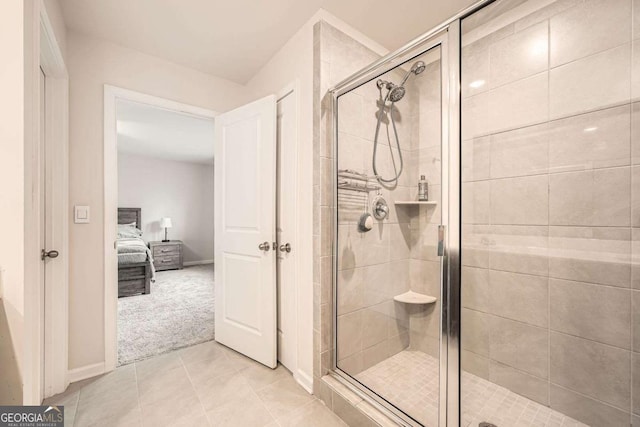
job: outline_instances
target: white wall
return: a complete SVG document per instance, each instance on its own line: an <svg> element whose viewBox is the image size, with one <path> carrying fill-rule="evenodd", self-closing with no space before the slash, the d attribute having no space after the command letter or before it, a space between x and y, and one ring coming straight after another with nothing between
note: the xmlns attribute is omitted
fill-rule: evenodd
<svg viewBox="0 0 640 427"><path fill-rule="evenodd" d="M279 92L292 83L297 82L299 91L298 96L299 105L298 118L299 147L298 154L299 173L298 186L299 220L297 225L298 243L297 253L298 267L297 303L298 331L298 354L296 378L304 385L310 389L313 379L313 236L313 193L313 60L314 48L313 25L320 20L325 20L361 41L372 49L382 54L386 53L385 49L324 10L320 10L296 32L296 33L247 84L247 88L253 93L255 98Z"/></svg>
<svg viewBox="0 0 640 427"><path fill-rule="evenodd" d="M213 184L214 174L213 165L174 161L130 154L118 153L118 207L138 207L142 209L142 222L143 238L147 241L164 239L164 229L160 228L159 222L161 217L171 217L173 228L169 229L169 240L183 240L184 263L192 262L213 261L214 255L214 225Z"/></svg>
<svg viewBox="0 0 640 427"><path fill-rule="evenodd" d="M249 101L246 90L243 86L209 75L130 49L75 33L70 31L67 38L67 65L70 76L70 182L69 195L70 205L89 205L91 209L91 224L70 224L70 254L69 369L79 368L104 362L104 305L103 178L103 85L108 84L216 111L226 111Z"/></svg>
<svg viewBox="0 0 640 427"><path fill-rule="evenodd" d="M0 294L5 308L14 350L16 354L20 371L22 367L24 316L24 144L24 84L25 56L23 36L24 28L24 6L22 0L3 3L0 15L0 79L0 118L0 197Z"/></svg>
<svg viewBox="0 0 640 427"><path fill-rule="evenodd" d="M67 49L66 32L66 28L59 0L43 0L44 5L50 22L56 37L57 42L63 57L66 58Z"/></svg>

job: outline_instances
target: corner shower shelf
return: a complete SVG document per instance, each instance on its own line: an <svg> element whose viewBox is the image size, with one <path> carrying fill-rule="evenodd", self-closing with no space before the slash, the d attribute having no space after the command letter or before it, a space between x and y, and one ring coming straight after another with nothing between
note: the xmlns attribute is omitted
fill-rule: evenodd
<svg viewBox="0 0 640 427"><path fill-rule="evenodd" d="M409 304L430 304L436 302L438 299L432 296L426 295L411 291L408 291L404 293L396 296L395 295L394 300L396 301Z"/></svg>
<svg viewBox="0 0 640 427"><path fill-rule="evenodd" d="M437 201L395 201L394 203L395 205L412 206L426 205L427 206L433 206L437 205Z"/></svg>

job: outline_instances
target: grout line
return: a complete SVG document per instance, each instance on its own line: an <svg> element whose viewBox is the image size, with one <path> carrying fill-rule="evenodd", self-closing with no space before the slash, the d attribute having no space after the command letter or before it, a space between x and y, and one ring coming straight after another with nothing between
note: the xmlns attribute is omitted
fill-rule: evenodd
<svg viewBox="0 0 640 427"><path fill-rule="evenodd" d="M572 119L591 114L596 114L600 112L623 107L626 106L632 106L640 101L631 99L632 100L617 102L611 104L576 112L553 118L549 118L546 120L541 120L502 129L493 130L483 133L472 135L468 138L464 139L462 143L467 143L474 140L497 135L513 132L535 127L541 127L545 125Z"/></svg>
<svg viewBox="0 0 640 427"><path fill-rule="evenodd" d="M538 76L544 73L549 73L549 78L552 71L579 62L583 60L592 58L598 55L618 49L626 45L630 45L630 50L632 51L633 38L624 42L589 54L558 65L552 66L551 63L551 51L550 46L551 42L550 27L550 22L548 26L549 35L548 40L549 45L548 52L548 61L546 69L543 71L539 71L532 74L527 74L526 76L492 87L490 86L485 90L463 98L463 100L471 98L475 96L488 93L494 90L503 88L510 85L521 82L532 77ZM488 50L495 45L495 41L486 49ZM535 25L541 24L541 22Z"/></svg>
<svg viewBox="0 0 640 427"><path fill-rule="evenodd" d="M485 270L491 272L503 273L516 275L525 276L533 278L545 278L549 280L561 281L568 282L578 283L583 285L600 286L605 288L612 289L635 291L640 291L640 289L636 289L630 286L619 286L599 283L589 282L552 276L548 274L540 274L542 275L506 270L502 270L489 267L467 266L463 266L464 269ZM548 257L550 262L552 257Z"/></svg>
<svg viewBox="0 0 640 427"><path fill-rule="evenodd" d="M271 417L274 422L278 425L280 425L279 421L273 413L267 406L264 401L250 385L249 386L250 392L256 397L262 406L267 412Z"/></svg>
<svg viewBox="0 0 640 427"><path fill-rule="evenodd" d="M182 368L183 368L197 398L208 424L213 425L210 419L207 411L203 404L199 394L197 391L185 362L180 354L178 354L178 358L180 361ZM227 355L223 352L223 358L227 359Z"/></svg>
<svg viewBox="0 0 640 427"><path fill-rule="evenodd" d="M612 404L598 399L575 390L559 384L553 383L550 383L554 386L570 392L578 395L582 397L617 410L626 413L628 411Z"/></svg>
<svg viewBox="0 0 640 427"><path fill-rule="evenodd" d="M464 184L471 183L480 183L521 179L536 177L542 177L546 176L553 177L560 175L574 174L579 173L590 173L623 169L631 169L637 166L631 163L626 164L598 167L592 167L580 169L553 171L548 170L522 175L502 176L463 181Z"/></svg>

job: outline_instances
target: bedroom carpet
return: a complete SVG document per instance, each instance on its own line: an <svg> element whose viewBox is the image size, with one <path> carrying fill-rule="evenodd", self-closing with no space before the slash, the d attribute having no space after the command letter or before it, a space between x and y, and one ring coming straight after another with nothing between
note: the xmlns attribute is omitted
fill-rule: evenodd
<svg viewBox="0 0 640 427"><path fill-rule="evenodd" d="M151 284L151 293L147 295L139 295L118 299L118 366L127 364L180 348L189 346L214 339L214 275L213 264L209 265L187 267L182 270L175 270L156 272L156 282Z"/></svg>

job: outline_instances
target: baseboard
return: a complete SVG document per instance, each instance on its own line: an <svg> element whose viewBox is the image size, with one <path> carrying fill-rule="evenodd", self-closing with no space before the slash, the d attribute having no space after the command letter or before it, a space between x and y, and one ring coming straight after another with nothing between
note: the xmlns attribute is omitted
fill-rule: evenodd
<svg viewBox="0 0 640 427"><path fill-rule="evenodd" d="M67 378L69 383L71 383L90 378L105 373L105 366L104 362L88 365L81 367L72 369L67 372Z"/></svg>
<svg viewBox="0 0 640 427"><path fill-rule="evenodd" d="M296 374L294 376L295 380L307 391L311 394L313 394L313 380L309 375L304 372L300 370L297 370Z"/></svg>
<svg viewBox="0 0 640 427"><path fill-rule="evenodd" d="M214 262L214 260L212 259L210 260L206 260L194 261L184 262L183 264L185 267L188 266L202 265L213 264Z"/></svg>

